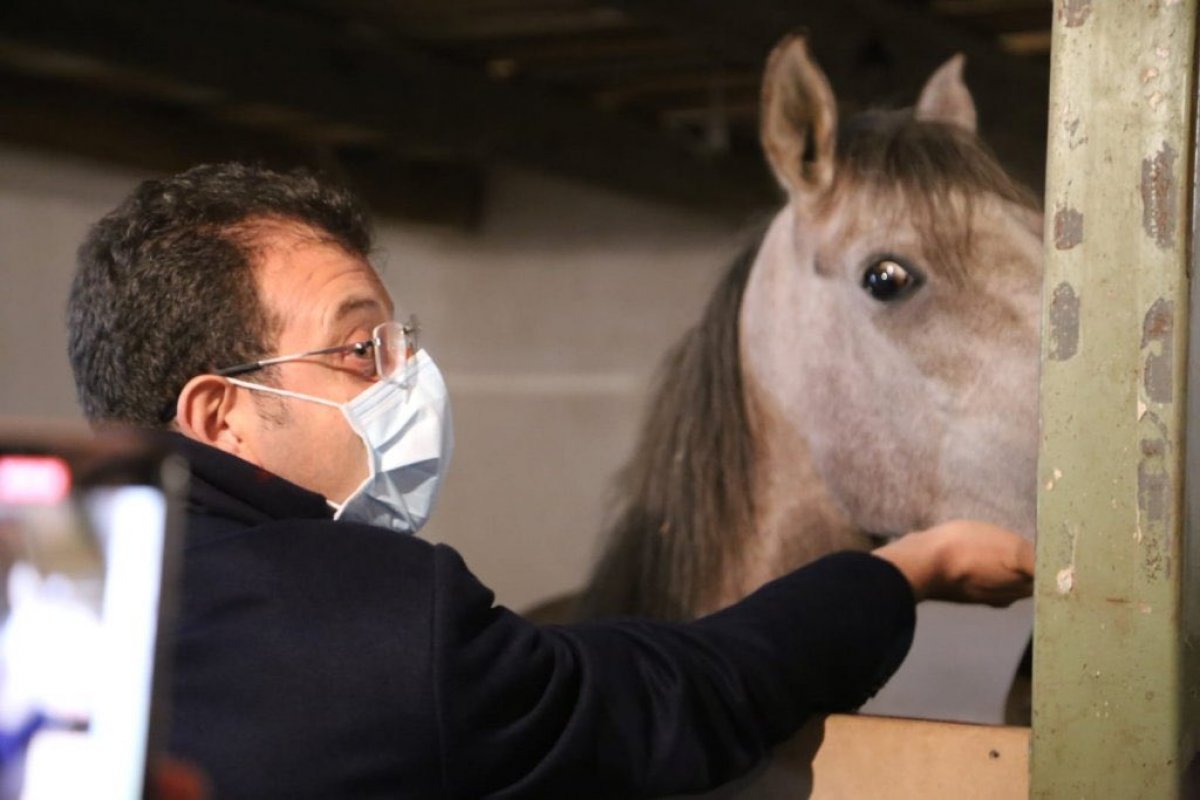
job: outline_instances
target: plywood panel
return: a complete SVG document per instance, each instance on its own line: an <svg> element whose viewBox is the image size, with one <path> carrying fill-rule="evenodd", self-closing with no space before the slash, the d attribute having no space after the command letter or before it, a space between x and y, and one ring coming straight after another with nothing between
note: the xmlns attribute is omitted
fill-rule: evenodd
<svg viewBox="0 0 1200 800"><path fill-rule="evenodd" d="M721 800L912 800L1024 800L1028 793L1028 750L1030 730L1023 727L991 726L859 715L833 715L815 719L777 751L771 760L753 773L712 795Z"/></svg>

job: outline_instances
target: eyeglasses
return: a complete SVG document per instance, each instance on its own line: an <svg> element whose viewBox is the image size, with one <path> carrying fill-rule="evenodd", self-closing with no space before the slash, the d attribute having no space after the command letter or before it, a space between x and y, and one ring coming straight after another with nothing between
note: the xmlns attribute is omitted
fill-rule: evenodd
<svg viewBox="0 0 1200 800"><path fill-rule="evenodd" d="M415 316L410 316L406 323L391 321L380 324L374 328L370 339L350 344L273 357L216 370L214 374L224 377L230 377L250 373L276 364L322 356L335 356L332 366L357 372L367 379L383 379L392 377L402 370L418 349L419 326Z"/></svg>

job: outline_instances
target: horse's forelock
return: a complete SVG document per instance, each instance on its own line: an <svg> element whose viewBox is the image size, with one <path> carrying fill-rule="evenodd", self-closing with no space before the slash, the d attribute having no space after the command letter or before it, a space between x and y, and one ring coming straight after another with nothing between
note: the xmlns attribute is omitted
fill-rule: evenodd
<svg viewBox="0 0 1200 800"><path fill-rule="evenodd" d="M909 110L864 112L850 119L838 133L836 179L826 200L830 203L868 193L882 197L876 208L903 210L926 245L932 267L951 281L962 284L966 279L965 269L971 262L973 243L970 236L975 203L986 194L1026 208L1037 209L1037 197L1005 172L985 144L972 133L945 123L917 120Z"/></svg>

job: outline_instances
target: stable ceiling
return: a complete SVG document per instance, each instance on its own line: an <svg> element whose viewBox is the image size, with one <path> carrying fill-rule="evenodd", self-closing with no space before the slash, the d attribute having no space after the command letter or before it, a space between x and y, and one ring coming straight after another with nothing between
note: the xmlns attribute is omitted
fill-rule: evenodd
<svg viewBox="0 0 1200 800"><path fill-rule="evenodd" d="M165 171L216 158L252 158L275 164L305 163L338 173L363 190L384 213L470 226L477 220L487 167L497 161L594 183L622 192L728 215L743 215L776 202L777 193L758 153L756 133L758 85L766 53L787 32L804 28L846 111L871 103L909 105L927 75L955 51L968 54L967 81L975 93L984 134L1005 161L1034 183L1040 180L1047 102L1050 0L537 0L172 0L8 0L0 6L0 139Z"/></svg>

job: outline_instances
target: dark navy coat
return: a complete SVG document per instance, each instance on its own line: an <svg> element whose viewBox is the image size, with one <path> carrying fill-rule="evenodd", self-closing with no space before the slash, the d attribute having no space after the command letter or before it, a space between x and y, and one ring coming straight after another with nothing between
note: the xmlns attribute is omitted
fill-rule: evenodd
<svg viewBox="0 0 1200 800"><path fill-rule="evenodd" d="M375 527L333 521L326 500L228 454L179 437L178 445L194 467L173 673L171 751L201 766L213 782L216 798L632 798L703 789L743 773L813 713L855 708L872 695L900 663L911 641L915 610L911 588L893 565L867 554L835 554L769 584L738 604L691 624L671 624L634 620L539 628L499 605L452 548Z"/></svg>

